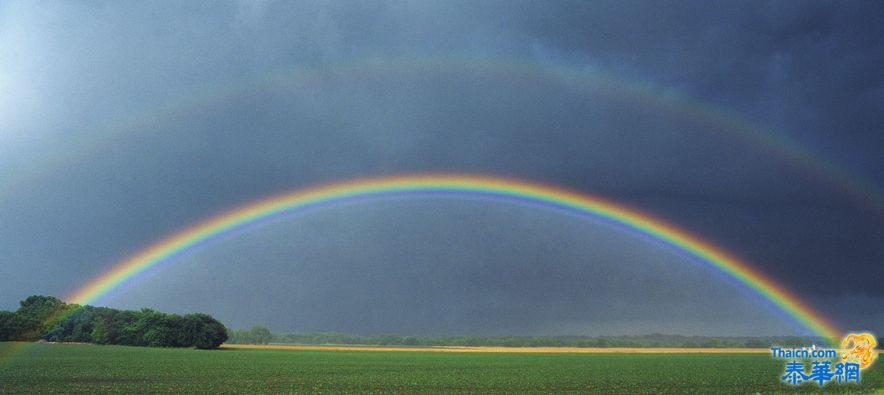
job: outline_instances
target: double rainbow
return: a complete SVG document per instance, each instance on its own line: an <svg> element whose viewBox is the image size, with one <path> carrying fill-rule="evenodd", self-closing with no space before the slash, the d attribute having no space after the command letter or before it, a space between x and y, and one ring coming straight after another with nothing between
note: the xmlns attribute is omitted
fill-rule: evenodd
<svg viewBox="0 0 884 395"><path fill-rule="evenodd" d="M87 305L126 283L134 280L142 273L237 231L286 215L347 202L416 195L421 196L453 196L503 201L542 207L598 219L640 233L696 258L710 267L735 279L766 299L814 333L827 339L840 338L841 332L822 316L779 284L726 251L700 238L652 216L604 199L548 185L519 180L479 175L457 174L417 174L358 179L298 190L256 201L216 216L174 234L142 250L114 266L78 290L67 299L71 302Z"/></svg>

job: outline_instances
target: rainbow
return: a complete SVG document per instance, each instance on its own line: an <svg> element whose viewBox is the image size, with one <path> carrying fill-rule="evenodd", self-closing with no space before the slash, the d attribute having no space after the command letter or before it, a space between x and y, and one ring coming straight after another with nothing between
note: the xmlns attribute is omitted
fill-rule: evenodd
<svg viewBox="0 0 884 395"><path fill-rule="evenodd" d="M191 116L238 97L244 97L266 91L300 91L306 88L320 86L331 77L355 80L377 78L401 78L410 76L459 74L512 79L516 81L533 81L564 86L581 91L599 93L608 98L625 101L645 109L676 115L713 133L720 133L767 153L800 171L808 179L827 184L833 191L877 216L884 217L884 191L872 181L806 147L799 141L783 133L753 122L731 111L665 92L663 88L644 81L629 80L593 67L576 67L555 63L537 62L514 59L447 55L386 58L371 57L350 59L320 67L290 67L273 70L261 75L216 85L211 88L162 99L139 110L116 118L105 119L85 132L85 137L59 147L26 169L6 175L0 172L0 182L7 187L0 189L0 201L20 195L22 189L31 188L60 169L100 155L114 146L126 144L129 136L156 131L158 122Z"/></svg>
<svg viewBox="0 0 884 395"><path fill-rule="evenodd" d="M391 197L414 196L451 196L505 201L542 207L601 220L647 236L696 258L748 287L816 334L827 339L839 339L841 333L836 327L798 298L773 280L726 251L668 223L636 210L604 199L553 186L520 180L479 175L457 174L415 174L356 179L305 189L301 189L256 201L213 217L172 235L134 254L91 281L67 298L72 303L87 304L98 299L150 269L193 251L225 236L282 216L342 203Z"/></svg>

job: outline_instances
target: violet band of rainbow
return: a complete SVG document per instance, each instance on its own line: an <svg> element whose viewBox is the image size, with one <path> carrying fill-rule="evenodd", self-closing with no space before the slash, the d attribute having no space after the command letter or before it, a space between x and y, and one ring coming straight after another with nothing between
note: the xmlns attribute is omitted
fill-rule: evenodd
<svg viewBox="0 0 884 395"><path fill-rule="evenodd" d="M291 212L307 210L355 200L410 195L456 195L513 201L586 215L619 225L661 242L693 257L741 283L768 301L818 336L834 341L842 336L836 326L780 284L727 251L660 219L612 201L558 187L528 181L482 175L460 174L411 174L350 180L297 190L248 203L236 209L222 213L183 230L137 252L87 283L67 298L70 303L89 304L125 283L136 280L139 274L159 264L202 247L223 236Z"/></svg>
<svg viewBox="0 0 884 395"><path fill-rule="evenodd" d="M597 93L610 100L621 100L644 111L652 111L676 115L714 134L726 135L768 154L793 167L810 180L828 184L831 190L854 202L876 216L884 217L884 190L873 181L811 149L782 131L765 127L724 108L668 93L667 89L642 81L629 79L591 67L577 67L556 63L541 63L515 59L446 54L442 57L429 54L422 56L356 58L318 67L288 67L272 70L259 75L187 93L171 99L167 98L122 116L105 120L84 133L86 137L73 144L66 144L24 171L11 173L7 176L0 172L0 202L34 186L63 168L98 155L118 144L128 143L128 134L157 133L157 124L194 116L235 99L270 91L301 91L309 87L317 87L337 78L360 81L376 78L400 79L409 76L440 75L469 75L511 79L515 81L566 86L573 89Z"/></svg>

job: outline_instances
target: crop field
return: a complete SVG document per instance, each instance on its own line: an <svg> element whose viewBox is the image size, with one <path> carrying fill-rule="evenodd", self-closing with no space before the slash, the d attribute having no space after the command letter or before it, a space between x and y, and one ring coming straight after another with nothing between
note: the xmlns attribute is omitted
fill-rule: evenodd
<svg viewBox="0 0 884 395"><path fill-rule="evenodd" d="M485 346L435 346L427 347L405 346L367 346L345 345L287 345L283 344L263 345L251 345L232 344L222 346L227 349L264 349L287 350L323 350L346 351L382 351L437 352L474 353L601 353L605 354L618 353L644 353L657 354L680 353L745 354L770 354L770 349L748 348L634 348L614 347L610 348L576 347L507 347Z"/></svg>
<svg viewBox="0 0 884 395"><path fill-rule="evenodd" d="M88 392L151 393L157 392L240 393L276 393L299 392L324 393L506 393L535 392L578 393L734 393L819 392L816 384L805 384L794 388L778 383L778 375L782 374L783 362L764 354L662 353L588 353L402 352L371 350L304 350L231 348L219 350L169 349L77 344L44 344L0 343L0 393ZM884 364L878 363L863 372L861 385L827 385L825 392L875 392L884 389Z"/></svg>

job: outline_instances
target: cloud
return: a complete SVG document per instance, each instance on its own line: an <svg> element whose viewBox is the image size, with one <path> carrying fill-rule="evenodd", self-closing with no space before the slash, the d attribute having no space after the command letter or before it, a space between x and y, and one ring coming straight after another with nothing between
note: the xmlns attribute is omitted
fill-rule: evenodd
<svg viewBox="0 0 884 395"><path fill-rule="evenodd" d="M218 4L92 4L7 2L0 6L0 88L10 92L0 110L0 181L11 185L0 199L0 271L19 280L0 291L7 306L35 291L61 295L136 250L194 222L261 197L333 180L404 172L449 171L487 173L538 180L622 201L668 220L743 256L800 294L818 297L831 310L836 298L879 298L882 291L876 283L884 253L877 239L882 223L815 174L738 136L717 117L696 117L702 106L673 108L665 100L682 98L764 126L757 133L786 137L878 185L884 185L880 110L884 81L876 68L884 54L877 42L883 25L878 3L858 3L838 8L826 3L594 2L418 2L353 4L267 1ZM484 251L468 239L462 256L429 243L447 230L482 237L488 222L477 221L472 233L453 219L438 218L438 234L391 213L366 223L341 226L342 240L368 248L377 259L367 272L395 294L377 296L378 303L391 303L428 289L438 293L414 299L432 303L447 285L464 284L463 278L417 288L385 283L384 270L407 270L409 260L422 254L483 263L461 269L483 280L472 289L483 303L467 309L471 290L428 311L456 310L450 329L493 331L491 321L468 326L467 321L490 316L513 325L519 316L536 318L521 331L615 330L639 316L607 316L608 326L565 319L578 308L603 316L611 294L600 294L562 310L540 308L521 298L551 291L550 305L569 300L554 292L562 277L592 276L568 263L594 251L574 247L575 254L558 254L544 242L535 246L563 266L546 265L528 249ZM647 306L674 313L679 295L653 294L661 305L644 305L642 298L623 302L650 315ZM320 298L339 273L324 266L308 289ZM561 71L593 70L609 85L578 84ZM348 226L389 229L382 239L348 233ZM236 244L258 258L274 261L272 250L287 251L284 243L263 252ZM692 316L698 332L719 330L699 314ZM382 320L364 314L362 330L382 330ZM221 272L212 284L231 290L236 279ZM366 289L340 295L353 303L365 303ZM423 238L396 241L396 225ZM127 304L150 303L157 294L140 293ZM330 241L313 239L303 244L324 252ZM534 217L537 226L563 226L560 221ZM745 313L751 309L722 297L715 299ZM510 243L532 245L530 237L505 236ZM536 277L538 292L519 294ZM403 245L412 246L411 255L390 253ZM359 255L335 256L339 267ZM229 302L234 311L255 301ZM341 317L357 312L339 305ZM248 321L219 306L233 320ZM622 87L641 86L643 96ZM497 282L490 273L510 273ZM861 277L841 276L842 272L865 273ZM322 315L303 306L302 314ZM519 270L505 271L512 260ZM239 273L228 261L225 271ZM288 274L281 262L272 267ZM714 317L707 306L696 309ZM684 286L701 287L699 279Z"/></svg>

